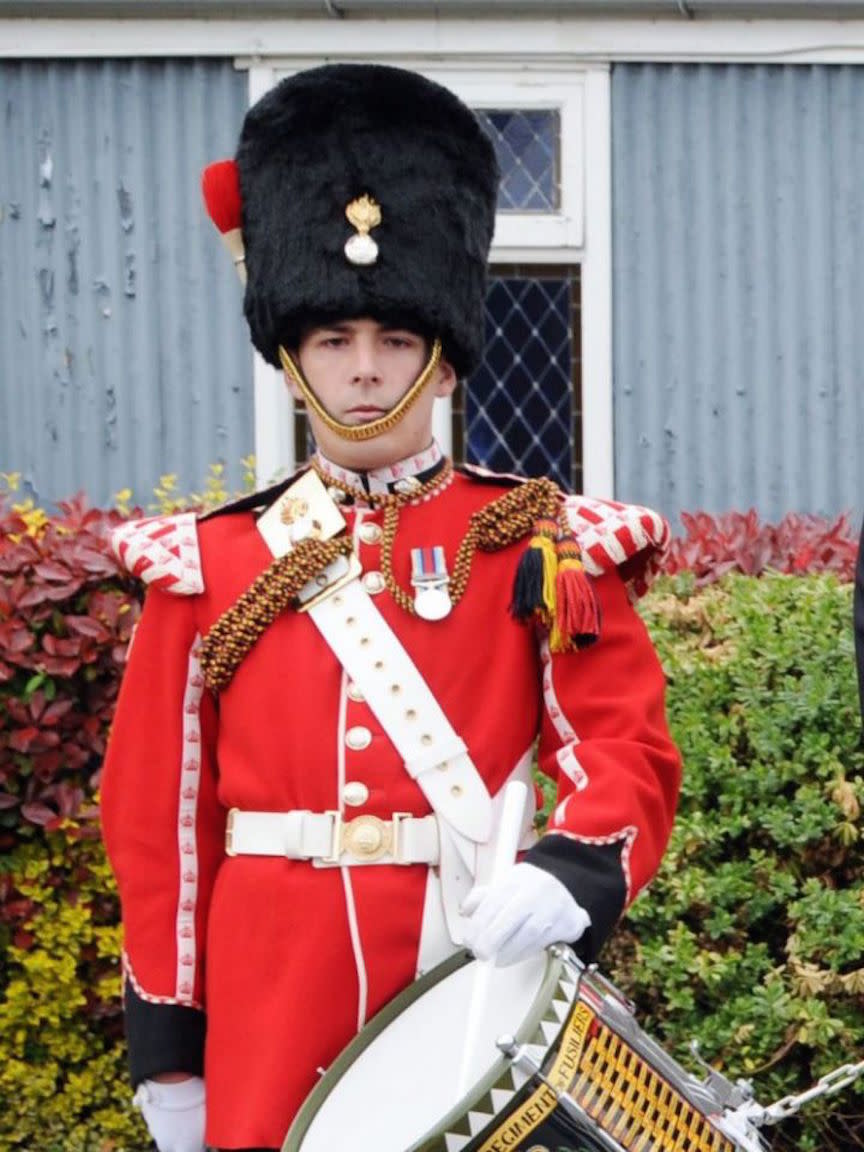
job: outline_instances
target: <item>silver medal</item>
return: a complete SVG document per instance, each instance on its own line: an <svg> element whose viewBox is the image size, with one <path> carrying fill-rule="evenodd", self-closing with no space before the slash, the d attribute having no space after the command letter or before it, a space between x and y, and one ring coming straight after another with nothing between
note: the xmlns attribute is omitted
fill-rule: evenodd
<svg viewBox="0 0 864 1152"><path fill-rule="evenodd" d="M448 616L453 607L448 590L448 582L433 584L416 584L414 603L416 614L421 618L428 621L435 621L440 620Z"/></svg>

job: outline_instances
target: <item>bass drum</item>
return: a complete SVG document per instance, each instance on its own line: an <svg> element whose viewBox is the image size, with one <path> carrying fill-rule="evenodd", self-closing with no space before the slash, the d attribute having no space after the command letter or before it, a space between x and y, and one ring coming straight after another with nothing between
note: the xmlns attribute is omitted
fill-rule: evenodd
<svg viewBox="0 0 864 1152"><path fill-rule="evenodd" d="M320 1080L298 1114L283 1144L283 1152L332 1152L347 1146L354 1152L542 1152L607 1152L610 1146L560 1106L554 1090L538 1075L523 1071L501 1053L495 1041L507 1033L545 1073L568 1057L557 1049L578 995L578 976L557 949L511 966L489 970L484 1009L468 1074L463 1076L463 1039L476 984L478 962L461 951L416 981L368 1023ZM459 1092L460 1077L472 1086L467 1092Z"/></svg>

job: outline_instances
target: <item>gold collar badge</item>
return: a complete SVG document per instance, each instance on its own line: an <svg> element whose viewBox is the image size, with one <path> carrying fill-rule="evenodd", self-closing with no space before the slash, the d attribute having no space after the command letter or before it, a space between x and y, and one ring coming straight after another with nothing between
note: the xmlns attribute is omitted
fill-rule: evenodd
<svg viewBox="0 0 864 1152"><path fill-rule="evenodd" d="M357 231L345 243L344 250L346 257L350 263L361 266L368 266L376 263L379 251L378 245L369 233L374 228L380 225L382 217L380 207L376 201L366 194L348 204L345 210L346 218Z"/></svg>

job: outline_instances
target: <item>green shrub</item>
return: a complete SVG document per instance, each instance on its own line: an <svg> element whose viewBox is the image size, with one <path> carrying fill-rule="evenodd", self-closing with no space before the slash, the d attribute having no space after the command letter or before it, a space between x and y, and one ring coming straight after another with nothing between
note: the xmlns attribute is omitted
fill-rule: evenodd
<svg viewBox="0 0 864 1152"><path fill-rule="evenodd" d="M684 757L685 771L681 802L670 848L655 882L633 908L607 948L606 962L614 977L637 1002L641 1022L687 1064L687 1043L697 1037L704 1058L733 1077L750 1078L761 1103L803 1088L840 1063L858 1061L864 1049L864 867L860 814L864 777L851 622L852 587L828 575L732 577L696 592L691 575L663 579L644 603L643 612L668 675L668 718ZM864 1143L864 1093L859 1086L775 1130L774 1146L824 1150L861 1148Z"/></svg>
<svg viewBox="0 0 864 1152"><path fill-rule="evenodd" d="M0 1148L5 1152L125 1152L150 1146L139 1115L128 1107L131 1097L121 1023L120 933L114 884L100 843L70 822L62 828L19 846L3 860L0 881L11 914L0 928Z"/></svg>

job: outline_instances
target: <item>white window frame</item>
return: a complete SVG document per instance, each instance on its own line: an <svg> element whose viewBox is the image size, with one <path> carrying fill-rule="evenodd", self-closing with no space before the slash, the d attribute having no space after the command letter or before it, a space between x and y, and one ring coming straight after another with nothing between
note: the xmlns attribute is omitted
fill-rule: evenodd
<svg viewBox="0 0 864 1152"><path fill-rule="evenodd" d="M557 249L557 262L564 262L564 251L578 252L584 244L584 134L585 72L581 70L552 76L545 70L480 71L470 65L459 69L423 68L424 75L454 91L470 108L480 110L557 110L560 117L559 156L560 200L558 211L538 212L505 211L497 213L492 248L495 259L503 262L507 251Z"/></svg>

